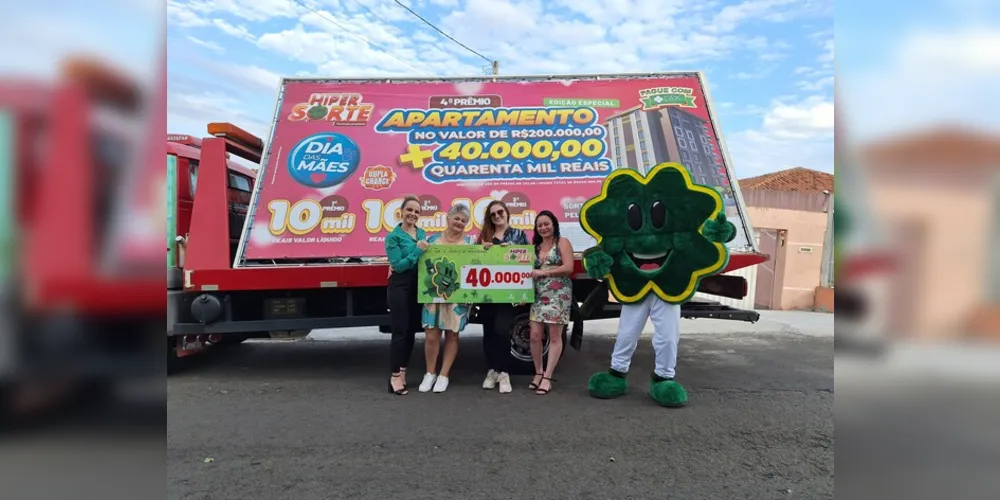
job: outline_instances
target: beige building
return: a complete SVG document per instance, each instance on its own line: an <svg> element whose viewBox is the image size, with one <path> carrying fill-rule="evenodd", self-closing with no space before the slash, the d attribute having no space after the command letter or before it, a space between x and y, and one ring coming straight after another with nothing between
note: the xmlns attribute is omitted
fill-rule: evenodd
<svg viewBox="0 0 1000 500"><path fill-rule="evenodd" d="M757 266L754 288L754 308L759 309L790 310L833 310L832 289L822 282L825 255L824 248L828 224L828 208L833 199L834 175L800 167L794 168L739 181L750 219L755 230L759 251L771 257L768 261Z"/></svg>
<svg viewBox="0 0 1000 500"><path fill-rule="evenodd" d="M895 261L887 305L890 329L903 335L929 338L974 333L1000 337L1000 138L959 130L933 130L868 146L861 151L860 160L866 171L872 208L892 248Z"/></svg>

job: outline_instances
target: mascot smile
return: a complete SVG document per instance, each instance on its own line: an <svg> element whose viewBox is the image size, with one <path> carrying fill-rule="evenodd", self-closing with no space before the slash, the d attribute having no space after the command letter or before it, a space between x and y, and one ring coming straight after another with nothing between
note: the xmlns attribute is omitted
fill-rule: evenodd
<svg viewBox="0 0 1000 500"><path fill-rule="evenodd" d="M721 196L714 188L693 184L686 168L676 163L662 163L651 169L645 177L630 169L616 170L605 179L600 195L586 202L581 210L581 223L585 231L597 240L597 246L584 251L584 266L589 276L606 283L615 299L622 305L616 341L609 371L594 374L587 385L591 396L604 399L616 398L628 393L627 374L640 336L648 318L654 325L653 343L655 366L647 392L653 400L665 407L679 407L687 403L687 395L683 386L674 380L679 336L680 306L694 296L701 279L721 272L728 262L729 254L725 244L735 237L735 226L726 220Z"/></svg>

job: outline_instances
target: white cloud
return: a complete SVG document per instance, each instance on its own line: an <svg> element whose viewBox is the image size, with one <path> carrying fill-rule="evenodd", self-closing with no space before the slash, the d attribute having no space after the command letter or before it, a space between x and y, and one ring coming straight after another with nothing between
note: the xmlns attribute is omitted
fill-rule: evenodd
<svg viewBox="0 0 1000 500"><path fill-rule="evenodd" d="M220 73L228 76L244 83L249 86L254 87L258 90L266 92L276 92L281 79L279 75L266 69L253 65L230 65L226 64L217 68Z"/></svg>
<svg viewBox="0 0 1000 500"><path fill-rule="evenodd" d="M714 17L713 22L709 25L708 30L721 33L730 32L736 29L738 25L750 19L779 15L778 9L798 2L798 0L748 0L735 5L726 6Z"/></svg>
<svg viewBox="0 0 1000 500"><path fill-rule="evenodd" d="M821 97L810 97L799 103L791 104L777 102L765 116L763 121L764 129L780 137L787 138L806 138L833 133L835 116L833 102L825 100Z"/></svg>
<svg viewBox="0 0 1000 500"><path fill-rule="evenodd" d="M815 92L820 91L827 87L833 87L835 80L833 76L826 76L828 77L823 77L816 80L804 80L796 82L796 85L802 90L808 92Z"/></svg>
<svg viewBox="0 0 1000 500"><path fill-rule="evenodd" d="M212 24L225 33L231 36L249 41L253 41L257 38L244 26L240 25L234 25L222 19L213 19Z"/></svg>
<svg viewBox="0 0 1000 500"><path fill-rule="evenodd" d="M812 66L798 66L791 73L804 79L794 82L798 88L808 93L820 92L828 87L832 87L835 81L834 74L834 41L832 32L824 31L812 34L810 38L817 44L821 51L816 58L817 64Z"/></svg>
<svg viewBox="0 0 1000 500"><path fill-rule="evenodd" d="M755 105L741 105L731 102L720 102L716 103L716 109L723 111L726 116L746 116L763 115L770 109Z"/></svg>
<svg viewBox="0 0 1000 500"><path fill-rule="evenodd" d="M884 136L948 124L969 126L1000 132L1000 101L995 96L1000 69L1000 25L992 28L916 31L901 39L895 48L894 56L888 63L862 73L842 74L840 83L847 126L853 136L866 142Z"/></svg>
<svg viewBox="0 0 1000 500"><path fill-rule="evenodd" d="M206 26L210 23L207 19L191 8L189 4L174 0L168 0L167 5L167 17L169 23L181 27L195 27Z"/></svg>
<svg viewBox="0 0 1000 500"><path fill-rule="evenodd" d="M959 32L917 32L908 37L897 50L896 59L898 66L911 71L920 68L926 69L930 65L943 70L995 74L1000 73L1000 27L993 29L978 29Z"/></svg>
<svg viewBox="0 0 1000 500"><path fill-rule="evenodd" d="M198 45L208 49L219 54L225 54L226 51L224 47L215 42L205 41L200 39L193 36L187 36L186 39Z"/></svg>
<svg viewBox="0 0 1000 500"><path fill-rule="evenodd" d="M172 91L168 98L169 115L168 120L168 128L183 133L189 130L197 134L205 134L205 127L207 123L220 121L233 123L261 138L267 138L270 126L266 118L251 115L243 110L245 105L239 100L225 95L209 93L183 93Z"/></svg>
<svg viewBox="0 0 1000 500"><path fill-rule="evenodd" d="M706 27L707 31L717 33L727 33L735 31L740 25L752 21L765 21L775 23L789 22L798 18L832 14L833 0L746 0L740 3L723 7L712 19Z"/></svg>
<svg viewBox="0 0 1000 500"><path fill-rule="evenodd" d="M321 50L324 46L333 44L333 37L328 34L320 32L305 32L300 25L293 29L280 32L261 35L256 43L259 48L272 51L292 58L301 62L318 65L325 62L330 58Z"/></svg>
<svg viewBox="0 0 1000 500"><path fill-rule="evenodd" d="M455 9L441 20L442 29L489 56L501 61L501 72L509 74L555 74L567 72L633 72L640 68L652 71L695 67L706 61L727 57L741 51L752 51L763 61L774 61L785 57L790 46L784 41L773 42L762 36L747 36L730 29L718 30L712 25L714 2L694 3L682 0L639 0L612 2L592 0L470 0L459 9ZM736 26L755 17L747 15L728 22ZM583 20L568 18L567 12L581 16ZM789 17L799 15L796 9Z"/></svg>
<svg viewBox="0 0 1000 500"><path fill-rule="evenodd" d="M296 17L307 11L295 2L288 0L190 0L187 4L189 10L203 14L209 14L223 12L250 21L260 22L275 18L289 18Z"/></svg>
<svg viewBox="0 0 1000 500"><path fill-rule="evenodd" d="M814 96L794 103L779 101L773 102L771 108L764 114L759 128L728 134L727 144L734 164L735 173L740 179L795 166L833 172L834 103L822 97Z"/></svg>
<svg viewBox="0 0 1000 500"><path fill-rule="evenodd" d="M752 72L747 72L743 71L732 75L732 78L740 80L752 80L764 78L772 74L776 67L777 66L768 66L766 67L762 67Z"/></svg>
<svg viewBox="0 0 1000 500"><path fill-rule="evenodd" d="M442 29L492 59L500 60L502 74L535 74L627 72L646 67L652 71L696 67L699 62L728 56L737 51L753 50L762 62L782 59L790 46L784 41L772 42L761 36L748 37L733 32L741 23L757 20L790 19L808 12L819 0L792 2L788 0L750 0L718 11L714 2L694 3L684 0L637 0L609 2L594 0L471 0L456 2L437 0L451 10L437 23ZM315 12L297 7L289 0L191 0L183 9L176 7L171 19L194 26L207 22L197 15L225 12L251 21L279 17L297 18L300 24L256 37L259 47L316 67L319 73L349 76L431 74L440 75L479 75L489 61L476 61L466 50L433 33L396 5L366 0L330 1L329 11L318 2L310 2ZM211 22L231 35L252 39L244 27ZM399 27L420 28L411 35ZM584 20L568 18L567 13L579 14ZM275 2L284 2L285 8L271 8ZM399 18L403 23L385 24Z"/></svg>
<svg viewBox="0 0 1000 500"><path fill-rule="evenodd" d="M427 33L423 32L415 32L412 37L414 41L425 43L434 43L438 41L435 37Z"/></svg>
<svg viewBox="0 0 1000 500"><path fill-rule="evenodd" d="M277 73L255 65L242 65L225 62L220 62L203 57L199 54L191 54L179 59L190 65L208 78L202 80L214 87L223 87L228 86L247 91L260 94L273 95L277 90L281 77ZM190 81L186 74L177 73L172 75L171 80L179 76ZM182 57L174 55L178 58Z"/></svg>
<svg viewBox="0 0 1000 500"><path fill-rule="evenodd" d="M436 44L414 44L389 28L372 22L360 16L350 21L357 36L352 36L327 24L321 26L323 31L307 30L304 23L308 21L315 23L323 22L314 14L303 16L303 23L284 31L261 35L257 42L258 47L289 57L297 61L317 66L317 73L345 77L376 76L426 74L473 74L479 70L457 62ZM385 50L380 50L360 38L369 40Z"/></svg>
<svg viewBox="0 0 1000 500"><path fill-rule="evenodd" d="M824 52L819 56L818 61L823 64L832 64L835 59L835 43L833 38L829 38L823 42L823 46Z"/></svg>
<svg viewBox="0 0 1000 500"><path fill-rule="evenodd" d="M592 21L611 26L615 26L629 20L642 19L654 23L665 23L672 24L672 17L678 13L685 2L681 0L647 0L619 1L613 2L601 0L550 0L559 9L565 9L571 12L582 15ZM473 6L469 5L470 11Z"/></svg>

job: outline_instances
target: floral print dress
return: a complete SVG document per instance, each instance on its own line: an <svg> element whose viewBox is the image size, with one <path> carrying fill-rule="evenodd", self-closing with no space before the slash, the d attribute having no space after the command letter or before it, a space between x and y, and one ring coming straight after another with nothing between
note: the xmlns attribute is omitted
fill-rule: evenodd
<svg viewBox="0 0 1000 500"><path fill-rule="evenodd" d="M572 301L572 280L568 277L546 277L534 280L535 288L535 300L530 309L529 320L549 324L569 324ZM536 257L535 268L544 270L556 268L562 265L562 261L557 241L547 253Z"/></svg>

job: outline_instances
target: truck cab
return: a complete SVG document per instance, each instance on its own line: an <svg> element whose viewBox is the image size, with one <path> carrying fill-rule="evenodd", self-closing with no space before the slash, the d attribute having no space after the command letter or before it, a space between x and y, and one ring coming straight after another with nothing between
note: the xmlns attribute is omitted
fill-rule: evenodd
<svg viewBox="0 0 1000 500"><path fill-rule="evenodd" d="M170 182L173 186L175 208L173 212L176 223L173 229L168 228L168 239L186 238L189 234L195 198L197 192L198 176L201 159L201 139L190 135L180 134L168 134L166 150ZM227 190L226 194L228 205L230 251L234 257L240 238L240 231L248 213L251 196L256 180L256 171L232 159L230 154L227 160Z"/></svg>

